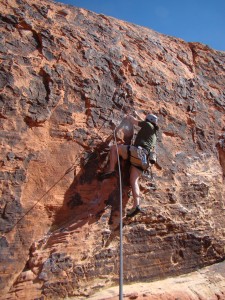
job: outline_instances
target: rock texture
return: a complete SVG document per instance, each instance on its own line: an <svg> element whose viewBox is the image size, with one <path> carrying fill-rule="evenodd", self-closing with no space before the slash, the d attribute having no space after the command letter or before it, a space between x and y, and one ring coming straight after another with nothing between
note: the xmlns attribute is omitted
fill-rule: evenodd
<svg viewBox="0 0 225 300"><path fill-rule="evenodd" d="M217 51L199 43L188 43L176 38L163 35L148 29L84 10L48 1L22 0L2 0L1 5L0 25L1 30L0 43L0 116L1 154L0 251L1 299L61 299L71 297L88 297L98 290L118 284L119 264L119 177L100 181L97 174L106 169L109 145L113 143L113 130L127 112L143 118L149 111L159 116L160 131L158 138L158 162L152 169L154 177L150 180L143 177L141 181L142 203L148 214L124 221L124 283L151 281L184 274L223 261L225 255L224 214L225 138L225 66L225 53ZM124 213L132 204L127 176L129 166L122 162ZM211 294L225 295L225 286L216 283L211 285ZM119 143L127 138L121 131L118 135ZM186 299L209 299L193 295Z"/></svg>
<svg viewBox="0 0 225 300"><path fill-rule="evenodd" d="M148 283L144 282L127 285L123 286L123 300L129 300L135 299L142 300L169 300L179 299L183 300L198 299L211 299L209 300L225 299L224 290L225 268L224 263L216 264L185 275L178 276L174 278L168 278L161 281ZM89 298L91 300L115 300L119 299L118 287L113 287L97 293Z"/></svg>

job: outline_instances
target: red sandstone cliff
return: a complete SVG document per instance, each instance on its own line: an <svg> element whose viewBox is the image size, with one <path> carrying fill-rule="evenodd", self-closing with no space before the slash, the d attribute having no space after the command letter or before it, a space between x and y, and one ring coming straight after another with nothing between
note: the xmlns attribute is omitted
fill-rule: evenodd
<svg viewBox="0 0 225 300"><path fill-rule="evenodd" d="M158 162L153 168L154 180L150 181L143 178L141 184L142 204L147 210L147 216L139 216L124 224L124 282L129 283L145 281L149 282L185 274L222 261L225 256L224 217L225 133L224 94L225 74L225 54L198 43L187 43L179 39L163 35L148 29L84 10L47 1L23 0L3 0L1 4L0 69L0 116L1 156L0 249L1 299L60 299L71 297L86 299L96 291L118 284L119 256L119 199L118 178L99 181L97 173L104 170L107 163L108 146L113 142L112 135L113 129L120 121L125 113L137 113L141 118L149 111L158 115L160 127L158 142ZM210 299L225 299L224 272L219 271L215 281L211 278ZM132 199L129 195L126 166L123 166L123 197L124 211L130 206ZM179 291L184 299L208 299L207 294L194 293L189 297L181 285ZM174 299L169 293L169 288L164 282L161 286L167 293L159 299ZM204 291L210 282L206 280L197 286ZM142 295L131 295L130 299L144 299ZM222 262L218 268L224 270ZM191 288L191 279L188 284Z"/></svg>

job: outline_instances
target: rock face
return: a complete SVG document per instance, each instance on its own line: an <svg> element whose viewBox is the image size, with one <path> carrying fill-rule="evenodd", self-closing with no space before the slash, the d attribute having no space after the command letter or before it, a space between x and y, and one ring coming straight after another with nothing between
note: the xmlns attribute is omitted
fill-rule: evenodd
<svg viewBox="0 0 225 300"><path fill-rule="evenodd" d="M1 152L0 157L1 171L0 266L2 299L62 299L68 297L86 298L103 287L118 285L119 264L119 177L100 181L97 173L106 169L109 146L114 143L113 131L126 113L135 114L142 118L150 111L159 117L160 131L158 137L158 160L152 169L153 179L141 178L142 204L148 213L123 222L124 283L151 281L184 274L221 261L225 258L224 213L225 140L225 54L198 43L187 43L179 39L163 35L148 29L84 10L47 1L23 0L2 0L1 4L0 71L0 100ZM122 161L123 203L124 213L132 204L128 176L129 166ZM116 141L123 142L126 138L121 131ZM215 284L215 294L219 292Z"/></svg>
<svg viewBox="0 0 225 300"><path fill-rule="evenodd" d="M225 298L224 292L224 287L225 269L224 262L212 265L186 275L181 275L174 278L169 278L159 281L149 283L143 282L136 283L123 286L123 299L126 300L136 299L143 300L169 300L180 299L184 300L197 299L208 299L213 300ZM119 299L118 287L111 287L95 294L95 295L89 297L90 300L115 300ZM73 299L80 299L78 298L70 298Z"/></svg>

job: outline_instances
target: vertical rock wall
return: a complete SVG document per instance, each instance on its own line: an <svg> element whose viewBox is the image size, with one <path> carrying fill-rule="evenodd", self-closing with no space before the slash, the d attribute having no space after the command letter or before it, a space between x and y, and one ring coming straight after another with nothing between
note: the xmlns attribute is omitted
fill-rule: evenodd
<svg viewBox="0 0 225 300"><path fill-rule="evenodd" d="M225 162L224 151L225 127L224 112L225 54L198 43L187 43L179 39L163 35L148 29L84 10L47 1L21 0L3 0L0 18L1 31L0 44L0 124L1 147L0 164L1 192L0 213L1 289L5 299L32 299L43 297L55 299L71 296L87 296L95 290L118 283L119 257L119 198L118 177L100 182L97 174L106 168L109 145L113 143L113 130L127 112L143 118L149 111L159 116L158 161L152 170L154 177L152 181L141 179L142 204L146 209L147 215L124 222L124 278L126 282L159 279L186 273L224 259L224 184ZM127 177L129 166L122 164L124 213L132 204ZM118 140L124 141L122 133Z"/></svg>

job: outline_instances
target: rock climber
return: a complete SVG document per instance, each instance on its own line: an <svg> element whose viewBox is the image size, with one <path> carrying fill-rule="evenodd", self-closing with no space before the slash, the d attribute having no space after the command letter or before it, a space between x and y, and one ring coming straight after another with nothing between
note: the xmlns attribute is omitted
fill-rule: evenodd
<svg viewBox="0 0 225 300"><path fill-rule="evenodd" d="M148 160L150 152L156 145L157 133L159 128L157 124L158 120L157 116L153 114L148 114L144 120L139 120L134 117L130 115L126 117L132 124L140 127L140 130L138 132L133 146L125 145L123 144L117 145L119 155L125 160L129 159L131 164L130 173L130 182L134 201L132 209L127 213L127 217L131 217L135 215L140 212L143 212L143 210L140 206L140 196L139 179L144 169L142 160L144 153ZM117 163L117 152L116 145L112 145L110 148L110 158L109 169L106 173L102 174L102 179L110 178L116 174L115 168ZM141 152L141 155L136 154Z"/></svg>

